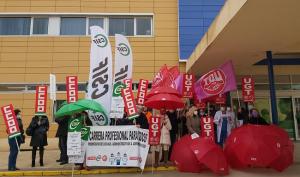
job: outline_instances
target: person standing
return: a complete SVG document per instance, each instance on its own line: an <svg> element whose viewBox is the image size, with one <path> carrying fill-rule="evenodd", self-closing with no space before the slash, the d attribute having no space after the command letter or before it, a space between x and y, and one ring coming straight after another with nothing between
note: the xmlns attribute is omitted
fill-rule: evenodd
<svg viewBox="0 0 300 177"><path fill-rule="evenodd" d="M194 106L192 106L189 110L187 114L187 120L186 124L189 132L191 134L196 133L200 135L200 117L199 117L197 108Z"/></svg>
<svg viewBox="0 0 300 177"><path fill-rule="evenodd" d="M43 155L44 157L44 146L46 146L48 145L47 140L47 132L49 129L49 124L48 117L44 114L42 114L38 113L40 114L35 114L35 115L32 119L30 125L29 125L32 132L31 141L30 140L30 145L32 148L32 167L35 167L35 163L36 155L37 148L39 148L40 162L40 166L44 166Z"/></svg>
<svg viewBox="0 0 300 177"><path fill-rule="evenodd" d="M55 119L55 122L58 123L58 128L56 133L56 137L60 138L59 139L60 159L56 160L56 162L60 162L60 165L63 165L68 163L67 149L67 145L68 127L68 122L70 118L70 116L64 116L63 118L59 119Z"/></svg>
<svg viewBox="0 0 300 177"><path fill-rule="evenodd" d="M178 122L179 124L177 117L177 112L176 114L175 110L171 110L167 111L167 114L169 118L172 128L170 131L170 137L171 143L168 156L170 158L168 159L169 161L171 156L173 145L175 144L178 132ZM162 160L163 162L163 159Z"/></svg>
<svg viewBox="0 0 300 177"><path fill-rule="evenodd" d="M167 167L167 163L169 158L168 159L169 151L169 150L171 143L170 131L172 130L172 126L169 118L164 109L162 112L161 129L161 133L160 142L163 154L163 159L165 167Z"/></svg>
<svg viewBox="0 0 300 177"><path fill-rule="evenodd" d="M237 126L240 127L244 124L247 124L248 118L248 113L244 107L240 108L238 110L237 116L238 122Z"/></svg>
<svg viewBox="0 0 300 177"><path fill-rule="evenodd" d="M214 117L214 122L217 126L217 143L222 147L226 140L228 135L230 134L233 123L232 114L227 112L224 106L221 106L220 110L216 112L216 113Z"/></svg>
<svg viewBox="0 0 300 177"><path fill-rule="evenodd" d="M16 163L19 150L21 144L25 143L25 139L23 125L21 117L21 112L19 109L15 109L14 112L17 118L17 120L19 128L21 135L14 138L9 138L8 141L10 149L8 160L8 171L13 171L20 170L20 169L16 167Z"/></svg>
<svg viewBox="0 0 300 177"><path fill-rule="evenodd" d="M143 107L139 106L141 107L138 107L138 111L139 115L135 120L135 124L140 128L145 129L149 129L149 125L148 120L144 112L143 111Z"/></svg>
<svg viewBox="0 0 300 177"><path fill-rule="evenodd" d="M250 115L249 124L262 125L269 125L265 120L265 119L261 117L257 109L256 108L252 108L250 111Z"/></svg>

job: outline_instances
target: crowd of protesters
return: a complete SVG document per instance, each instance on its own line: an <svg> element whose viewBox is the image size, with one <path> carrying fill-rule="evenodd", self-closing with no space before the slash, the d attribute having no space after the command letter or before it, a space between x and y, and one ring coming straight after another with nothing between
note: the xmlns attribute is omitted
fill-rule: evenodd
<svg viewBox="0 0 300 177"><path fill-rule="evenodd" d="M151 147L150 152L154 154L154 166L159 167L159 162L163 162L166 168L172 152L173 146L179 138L187 134L200 134L201 130L200 119L205 116L210 116L214 118L216 141L221 147L224 144L232 129L247 124L269 125L260 115L259 111L255 108L250 109L249 111L244 108L239 108L236 114L230 107L220 106L219 110L216 110L215 107L211 106L207 109L200 109L193 105L187 105L184 109L176 110L167 110L163 109L159 112L161 116L161 130L160 145ZM22 135L15 138L8 139L10 150L8 162L8 170L11 171L20 170L16 166L16 162L20 145L26 142L24 133L31 137L30 144L32 148L32 167L36 166L35 162L37 149L39 152L39 162L40 166L44 166L44 146L48 146L47 137L47 133L49 129L49 122L48 117L44 114L35 114L32 119L28 127L24 130L21 117L21 111L18 109L14 110L21 134ZM128 125L134 125L143 129L149 129L150 119L153 113L152 109L140 106L138 108L138 117L132 120L128 119L125 112L122 119L111 121L111 125L117 126ZM59 141L58 146L60 151L60 155L57 162L63 165L68 163L67 146L68 122L71 116L66 116L61 119L55 119L58 126L56 136ZM74 116L81 116L84 118L82 124L86 126L92 126L92 123L89 118L87 113L85 111ZM84 169L84 164L76 164L80 166L80 169Z"/></svg>

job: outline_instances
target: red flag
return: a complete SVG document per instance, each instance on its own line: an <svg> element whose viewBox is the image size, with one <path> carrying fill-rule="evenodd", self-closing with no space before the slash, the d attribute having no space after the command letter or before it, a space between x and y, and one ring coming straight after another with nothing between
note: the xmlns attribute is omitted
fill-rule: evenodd
<svg viewBox="0 0 300 177"><path fill-rule="evenodd" d="M206 117L202 117L201 120L201 137L207 137L213 140L214 142L214 127L213 118L208 116Z"/></svg>
<svg viewBox="0 0 300 177"><path fill-rule="evenodd" d="M152 88L154 88L158 87L162 85L163 81L166 76L168 72L167 66L165 65L161 67L159 72L157 73L153 79L152 86Z"/></svg>
<svg viewBox="0 0 300 177"><path fill-rule="evenodd" d="M129 120L130 119L132 119L138 116L136 104L135 103L133 94L132 89L127 87L127 88L121 90L121 94L123 98L126 112L127 112Z"/></svg>
<svg viewBox="0 0 300 177"><path fill-rule="evenodd" d="M225 104L226 102L226 95L224 94L219 94L215 96L215 103L218 104Z"/></svg>
<svg viewBox="0 0 300 177"><path fill-rule="evenodd" d="M67 101L68 103L75 102L78 100L78 80L77 76L67 76L66 79L66 85L67 97Z"/></svg>
<svg viewBox="0 0 300 177"><path fill-rule="evenodd" d="M132 91L132 79L126 79L125 78L124 83L128 89L128 86Z"/></svg>
<svg viewBox="0 0 300 177"><path fill-rule="evenodd" d="M36 86L36 95L35 110L36 114L37 112L42 113L46 113L46 109L47 97L47 86Z"/></svg>
<svg viewBox="0 0 300 177"><path fill-rule="evenodd" d="M243 77L242 80L242 94L244 102L254 102L255 100L254 82L254 78L250 77Z"/></svg>
<svg viewBox="0 0 300 177"><path fill-rule="evenodd" d="M137 96L137 104L140 105L144 105L145 98L147 94L148 86L148 80L140 79L139 84Z"/></svg>
<svg viewBox="0 0 300 177"><path fill-rule="evenodd" d="M160 144L161 128L161 118L159 116L155 116L150 118L149 127L149 145L158 145Z"/></svg>
<svg viewBox="0 0 300 177"><path fill-rule="evenodd" d="M7 134L8 132L9 138L11 138L17 136L21 133L20 132L18 124L15 113L14 114L14 109L12 105L13 104L11 104L1 107L1 109L3 116L5 124L7 129Z"/></svg>

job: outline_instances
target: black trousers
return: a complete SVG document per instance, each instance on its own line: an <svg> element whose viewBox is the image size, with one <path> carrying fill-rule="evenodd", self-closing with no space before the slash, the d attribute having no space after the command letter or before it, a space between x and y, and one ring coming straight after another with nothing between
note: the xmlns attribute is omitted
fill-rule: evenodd
<svg viewBox="0 0 300 177"><path fill-rule="evenodd" d="M171 145L169 149L169 154L168 159L170 160L171 155L173 146L176 142L176 133L174 132L170 132L170 135Z"/></svg>
<svg viewBox="0 0 300 177"><path fill-rule="evenodd" d="M60 160L64 162L67 162L68 161L67 150L67 136L60 136L59 138L59 142L60 156Z"/></svg>

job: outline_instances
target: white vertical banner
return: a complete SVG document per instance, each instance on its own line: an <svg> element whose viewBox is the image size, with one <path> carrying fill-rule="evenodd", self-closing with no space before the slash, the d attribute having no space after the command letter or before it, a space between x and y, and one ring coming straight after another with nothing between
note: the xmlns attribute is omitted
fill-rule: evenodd
<svg viewBox="0 0 300 177"><path fill-rule="evenodd" d="M132 79L132 51L129 42L126 37L120 34L116 34L115 37L115 57L114 76L114 83L121 82L122 82L126 79Z"/></svg>
<svg viewBox="0 0 300 177"><path fill-rule="evenodd" d="M49 87L50 96L50 99L55 101L56 99L56 76L54 74L50 74L50 78L49 85L50 89Z"/></svg>
<svg viewBox="0 0 300 177"><path fill-rule="evenodd" d="M102 28L98 26L90 26L91 34L91 40L90 63L90 68L88 89L87 98L95 100L103 106L107 110L105 111L109 113L111 109L112 86L112 56L111 45L109 41L108 36ZM89 115L94 126L109 125L109 115L105 115L100 113L93 113L89 112Z"/></svg>
<svg viewBox="0 0 300 177"><path fill-rule="evenodd" d="M124 104L123 99L121 96L120 91L121 91L119 83L123 83L124 80L128 79L132 79L132 50L130 45L129 42L126 37L120 34L116 34L115 37L115 55L114 76L114 93L112 99L112 107L110 113L110 117L113 118L122 118L123 116L124 108Z"/></svg>

